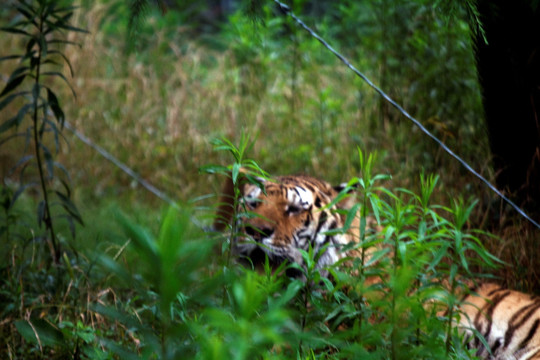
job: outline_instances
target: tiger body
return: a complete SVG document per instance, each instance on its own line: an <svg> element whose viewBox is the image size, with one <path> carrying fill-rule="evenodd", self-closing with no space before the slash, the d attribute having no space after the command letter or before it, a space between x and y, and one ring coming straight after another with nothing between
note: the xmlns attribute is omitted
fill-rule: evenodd
<svg viewBox="0 0 540 360"><path fill-rule="evenodd" d="M359 241L359 216L355 216L353 224L347 232L330 231L343 228L346 216L341 210L351 209L354 202L351 197L339 202L333 203L343 186L333 187L325 181L305 176L283 176L271 181L262 181L264 192L258 185L248 184L240 185L241 199L237 212L250 212L255 216L239 216L239 229L246 234L246 238L235 240L234 249L237 256L249 258L252 264L261 262L261 253L265 254L275 265L285 260L303 265L303 258L299 249L306 251L311 247L318 267L322 269L339 261L346 256L354 257L358 255L358 250L341 251L342 246ZM490 283L480 285L464 298L460 305L460 326L471 339L470 343L477 351L477 355L484 359L503 360L540 360L540 298L502 288ZM218 219L213 226L221 231L232 218L233 185L229 178L224 187L224 195L218 213ZM471 329L475 329L483 335L490 349L486 349L482 342L477 339Z"/></svg>
<svg viewBox="0 0 540 360"><path fill-rule="evenodd" d="M475 329L482 334L489 346L489 351L476 337L472 341L474 348L478 349L477 355L486 359L509 360L540 360L540 297L526 294L504 288L492 283L483 283L464 299L460 306L461 315L460 324L463 329ZM471 330L466 330L469 337L474 338ZM491 351L492 357L488 357Z"/></svg>

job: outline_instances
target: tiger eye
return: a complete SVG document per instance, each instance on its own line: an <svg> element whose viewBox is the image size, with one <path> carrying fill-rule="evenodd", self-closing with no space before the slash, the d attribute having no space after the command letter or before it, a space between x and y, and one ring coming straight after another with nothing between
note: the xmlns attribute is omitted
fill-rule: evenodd
<svg viewBox="0 0 540 360"><path fill-rule="evenodd" d="M294 205L289 205L286 210L286 214L297 214L301 212L303 210L299 207Z"/></svg>
<svg viewBox="0 0 540 360"><path fill-rule="evenodd" d="M258 207L259 203L259 201L253 200L249 200L247 201L246 202L247 206L252 209L256 209Z"/></svg>

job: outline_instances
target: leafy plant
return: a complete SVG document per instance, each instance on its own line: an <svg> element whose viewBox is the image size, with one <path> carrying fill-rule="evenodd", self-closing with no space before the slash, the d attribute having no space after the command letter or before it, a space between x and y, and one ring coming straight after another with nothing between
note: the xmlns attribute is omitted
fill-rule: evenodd
<svg viewBox="0 0 540 360"><path fill-rule="evenodd" d="M57 220L63 218L70 224L72 234L75 235L75 222L82 224L82 219L75 205L71 200L68 171L54 159L60 148L65 116L57 96L53 88L55 79L63 80L70 87L67 77L57 69L66 64L73 76L73 70L67 57L62 51L63 46L75 44L66 38L65 32L85 32L69 24L75 7L50 0L38 0L36 1L18 1L13 6L18 15L10 25L0 28L1 31L20 36L25 40L24 52L20 54L13 54L2 57L0 61L17 61L17 65L0 94L0 111L13 106L20 106L17 114L0 124L0 145L18 138L23 138L25 145L16 167L20 172L21 183L11 199L11 208L22 193L31 188L39 188L41 199L36 209L39 228L45 226L45 233L37 235L35 240L40 240L48 243L52 260L56 263L60 262L62 252L55 226ZM53 209L59 206L63 208L64 214L56 214ZM18 130L22 127L22 131L15 133L11 129Z"/></svg>
<svg viewBox="0 0 540 360"><path fill-rule="evenodd" d="M260 186L260 182L257 178L267 178L268 174L260 168L254 160L246 158L246 153L253 144L249 140L249 136L242 132L239 146L235 146L230 140L224 138L220 139L215 139L213 142L215 150L220 151L226 151L230 153L234 159L234 163L229 166L221 166L217 165L203 166L200 170L207 173L218 174L224 175L231 178L233 189L232 193L233 197L229 202L226 198L224 203L217 204L220 206L231 206L233 215L232 221L227 221L226 227L230 232L230 237L228 237L222 248L222 252L227 254L227 266L229 265L232 253L232 247L236 237L240 234L237 226L239 218L236 210L240 204L240 200L243 195L241 192L241 187L246 181ZM216 219L220 222L224 219Z"/></svg>

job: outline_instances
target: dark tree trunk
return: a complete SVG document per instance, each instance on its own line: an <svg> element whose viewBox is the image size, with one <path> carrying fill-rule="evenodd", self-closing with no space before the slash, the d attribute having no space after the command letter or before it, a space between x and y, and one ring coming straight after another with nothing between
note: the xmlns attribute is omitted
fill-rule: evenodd
<svg viewBox="0 0 540 360"><path fill-rule="evenodd" d="M497 184L500 189L507 190L515 202L526 209L538 220L540 213L540 128L539 124L540 98L540 9L533 7L534 1L519 0L515 1L501 0L480 0L477 5L485 31L487 44L479 35L476 40L476 54L478 71L483 94L484 106Z"/></svg>

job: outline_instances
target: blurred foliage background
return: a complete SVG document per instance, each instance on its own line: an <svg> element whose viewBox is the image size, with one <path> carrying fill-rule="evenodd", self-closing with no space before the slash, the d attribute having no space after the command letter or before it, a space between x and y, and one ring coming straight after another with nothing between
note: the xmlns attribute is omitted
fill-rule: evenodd
<svg viewBox="0 0 540 360"><path fill-rule="evenodd" d="M199 172L201 165L231 163L226 154L213 150L212 139L224 137L237 144L244 133L253 141L248 155L270 174L310 174L338 184L361 174L356 147L367 153L377 153L374 172L392 175L384 187L420 190L419 172L434 173L441 177L432 197L436 203L446 204L456 196L479 199L468 225L497 234L484 240L489 251L507 262L497 273L507 285L529 291L538 291L540 262L532 256L538 249L538 232L505 206L494 194L408 121L283 13L270 1L162 1L160 7L151 2L140 9L143 16L130 27L130 6L137 6L137 1L113 0L82 1L71 22L90 33L67 32L68 39L81 44L64 49L75 73L68 79L77 95L74 99L68 86L58 88L67 123L177 201L192 204L202 223L207 225L223 178ZM326 1L291 0L290 8L439 138L488 179L494 179L474 58L469 15L465 6L443 7L442 2L422 0ZM119 257L126 245L119 226L111 216L120 207L136 222L156 232L163 218L165 203L66 129L58 160L70 171L73 202L78 206L86 226L80 228L78 238L73 240L66 229L63 233L63 245L93 265L99 257L94 251ZM8 187L19 179L9 171L18 162L23 140L0 145L0 173ZM36 221L26 210L34 200L29 192L8 216L16 218L21 228ZM18 53L22 44L17 37L4 33L0 38L1 55ZM10 241L3 244L5 276L13 275L16 253ZM0 22L6 26L16 15L7 3L0 7ZM0 62L0 73L4 82L17 64ZM102 297L115 297L112 287L93 294L98 303ZM12 116L15 105L0 112L0 123ZM128 267L136 266L136 254L124 261ZM99 279L106 283L107 271L97 270Z"/></svg>

